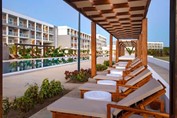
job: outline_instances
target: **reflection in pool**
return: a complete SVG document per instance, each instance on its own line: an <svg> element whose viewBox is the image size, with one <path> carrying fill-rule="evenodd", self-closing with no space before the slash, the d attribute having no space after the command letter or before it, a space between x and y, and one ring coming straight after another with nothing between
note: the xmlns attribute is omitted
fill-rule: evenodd
<svg viewBox="0 0 177 118"><path fill-rule="evenodd" d="M7 62L3 62L3 74L9 73L22 71L27 70L39 68L51 66L63 64L67 63L76 62L77 60L77 58L76 57L70 58L65 57L61 58L54 58L42 59L26 60L19 61ZM82 57L81 60L87 60L90 58L88 57Z"/></svg>

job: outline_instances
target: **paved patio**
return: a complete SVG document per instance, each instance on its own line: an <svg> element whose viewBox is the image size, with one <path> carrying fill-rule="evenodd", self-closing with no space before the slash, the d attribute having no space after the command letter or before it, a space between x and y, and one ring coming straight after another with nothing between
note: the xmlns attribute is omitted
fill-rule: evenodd
<svg viewBox="0 0 177 118"><path fill-rule="evenodd" d="M73 89L73 86L66 84L65 86L65 82L66 82L64 73L66 70L70 71L77 70L77 63L73 63L75 64L68 65L52 68L50 68L42 70L30 72L22 74L15 75L11 76L3 77L3 97L8 97L12 98L22 96L28 86L27 87L28 82L30 84L37 83L39 86L45 78L48 78L50 80L54 80L52 79L58 80L64 85L66 89ZM86 69L91 68L91 62L90 60L88 61L81 62L81 68ZM97 59L97 63L101 63L101 65L104 61L109 59L106 57L100 57L98 58Z"/></svg>

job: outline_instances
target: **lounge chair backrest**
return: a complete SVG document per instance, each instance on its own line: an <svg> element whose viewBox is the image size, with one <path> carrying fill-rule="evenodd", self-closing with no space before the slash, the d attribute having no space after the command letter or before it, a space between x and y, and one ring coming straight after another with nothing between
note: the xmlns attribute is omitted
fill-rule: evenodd
<svg viewBox="0 0 177 118"><path fill-rule="evenodd" d="M132 68L136 66L142 62L143 61L139 60L137 61L133 64L130 65L131 69Z"/></svg>
<svg viewBox="0 0 177 118"><path fill-rule="evenodd" d="M132 78L130 77L133 76L135 76L136 75L145 69L145 66L140 66L140 67L136 69L130 73L128 73L132 76L124 76L126 77L123 79L128 80Z"/></svg>
<svg viewBox="0 0 177 118"><path fill-rule="evenodd" d="M135 64L136 62L140 60L139 58L135 58L134 61L133 59L131 65Z"/></svg>
<svg viewBox="0 0 177 118"><path fill-rule="evenodd" d="M146 69L145 70L133 78L129 80L126 84L127 85L132 85L132 86L144 79L152 74L150 71L151 70ZM127 90L129 88L123 88L122 90L123 92Z"/></svg>
<svg viewBox="0 0 177 118"><path fill-rule="evenodd" d="M139 88L133 92L131 93L126 97L118 102L117 105L130 106L150 96L163 89L164 88L157 80L153 79L152 79L144 85ZM113 113L113 115L117 115L121 110L117 109L115 109Z"/></svg>

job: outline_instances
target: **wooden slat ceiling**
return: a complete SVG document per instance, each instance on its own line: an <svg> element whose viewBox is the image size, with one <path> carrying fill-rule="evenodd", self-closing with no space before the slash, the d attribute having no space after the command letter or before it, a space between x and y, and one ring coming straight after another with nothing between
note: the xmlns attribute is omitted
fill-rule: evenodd
<svg viewBox="0 0 177 118"><path fill-rule="evenodd" d="M150 0L63 0L66 2L74 8L80 12L88 18L99 25L110 33L115 37L118 39L137 39L139 35L141 32L142 23L142 19L146 17L147 12L150 2Z"/></svg>
<svg viewBox="0 0 177 118"><path fill-rule="evenodd" d="M126 47L135 47L136 45L136 41L138 40L133 39L131 40L119 40L119 44L120 44Z"/></svg>

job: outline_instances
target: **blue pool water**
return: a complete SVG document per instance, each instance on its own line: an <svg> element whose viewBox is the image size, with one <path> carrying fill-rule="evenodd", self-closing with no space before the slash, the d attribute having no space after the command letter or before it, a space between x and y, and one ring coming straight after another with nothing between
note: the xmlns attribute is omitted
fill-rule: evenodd
<svg viewBox="0 0 177 118"><path fill-rule="evenodd" d="M7 62L3 62L3 74L5 74L15 72L23 71L25 70L29 70L33 69L46 67L58 65L67 63L76 62L77 60L77 58L49 58L47 59L43 59L29 60L17 61ZM81 60L88 60L88 57L83 57L85 58L81 58Z"/></svg>

